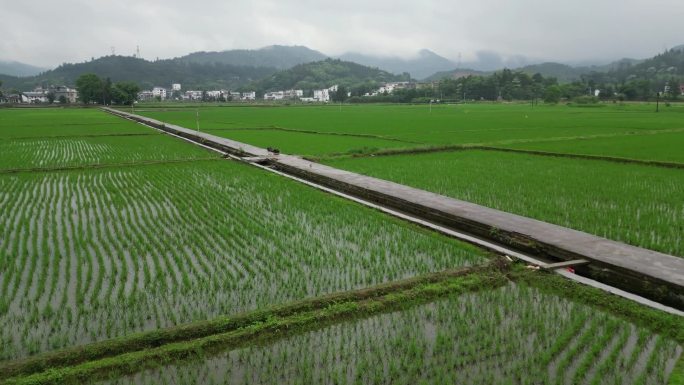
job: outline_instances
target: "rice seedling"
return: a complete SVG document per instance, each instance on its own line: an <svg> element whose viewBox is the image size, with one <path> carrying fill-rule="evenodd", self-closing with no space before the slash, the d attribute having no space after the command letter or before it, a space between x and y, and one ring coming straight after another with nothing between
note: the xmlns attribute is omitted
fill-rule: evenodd
<svg viewBox="0 0 684 385"><path fill-rule="evenodd" d="M682 170L602 161L543 157L532 155L469 150L454 152L333 160L325 163L344 169L405 184L455 198L583 231L607 238L679 256L684 256L684 243L680 240L684 229L684 174Z"/></svg>
<svg viewBox="0 0 684 385"><path fill-rule="evenodd" d="M237 312L289 300L360 287L419 274L483 261L483 254L476 249L388 218L378 213L232 161L199 161L173 165L148 165L133 168L3 175L0 179L0 297L8 299L0 318L0 360L13 359L43 351Z"/></svg>
<svg viewBox="0 0 684 385"><path fill-rule="evenodd" d="M202 107L202 128L215 134L257 145L275 146L287 153L314 155L345 153L365 147L383 149L410 147L478 144L487 145L544 146L554 140L562 153L565 141L591 140L580 145L584 148L596 147L590 154L621 156L630 158L662 160L681 160L681 147L665 138L671 130L681 132L682 106L675 106L655 115L649 105L606 105L602 108L581 109L564 106L540 106L532 108L528 105L502 104L435 105L429 114L424 106L388 105L350 105L340 109L330 106L256 108L250 107ZM137 113L186 127L195 127L195 105L191 108L159 109L149 108ZM363 141L338 137L339 143L326 134L364 135L368 139L364 147ZM322 134L322 135L266 130L273 127ZM654 147L638 145L640 140L653 140ZM660 139L648 134L661 132L666 135ZM594 140L605 143L594 145L589 143ZM386 139L403 141L394 143Z"/></svg>
<svg viewBox="0 0 684 385"><path fill-rule="evenodd" d="M623 384L645 383L664 384L670 374L666 363L681 356L681 348L673 341L646 333L649 337L661 342L649 347L636 345L625 347L625 340L638 331L633 325L585 306L523 286L510 285L500 289L460 295L399 311L350 322L341 323L264 344L231 351L195 361L168 365L127 377L104 382L108 384L123 384L182 383L189 378L205 384L242 383L398 384L444 383L532 384L547 383L585 383L601 373L603 379L623 375L625 368L612 365L612 360L639 354L644 365L632 365L630 377L620 377ZM560 354L572 357L572 370L561 370L548 360L539 360L540 355L556 350L557 341L563 341ZM574 330L579 323L581 330L577 339L564 339L566 328Z"/></svg>

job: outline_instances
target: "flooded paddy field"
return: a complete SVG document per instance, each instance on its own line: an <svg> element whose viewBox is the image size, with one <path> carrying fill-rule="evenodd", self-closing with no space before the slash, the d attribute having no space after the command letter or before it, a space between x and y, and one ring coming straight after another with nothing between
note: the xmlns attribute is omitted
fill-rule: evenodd
<svg viewBox="0 0 684 385"><path fill-rule="evenodd" d="M683 348L677 342L590 307L556 296L542 293L534 288L511 284L503 288L454 296L404 310L336 324L312 331L241 349L234 350L194 361L173 364L103 383L120 385L169 384L265 384L288 383L347 384L441 384L446 383L485 384L665 384Z"/></svg>
<svg viewBox="0 0 684 385"><path fill-rule="evenodd" d="M460 267L484 265L494 259L487 252L253 167L147 128L93 109L1 110L0 116L0 368L95 342L106 343L193 322L221 319L331 293L347 291ZM120 384L322 383L327 384L471 383L518 384L663 384L682 371L682 341L670 328L678 322L666 317L670 330L662 333L643 321L660 316L643 317L638 305L626 313L587 305L582 298L545 293L505 275L502 288L487 287L420 302L399 310L370 312L308 326L306 330L232 348L193 360L165 361L161 366L106 382ZM330 118L338 107L272 108L202 108L203 130L262 146L283 143L281 150L314 156L331 165L387 179L680 256L683 207L680 169L479 150L368 157L384 149L403 150L423 146L494 142L500 144L527 143L531 136L552 144L563 136L599 135L606 138L649 127L638 107L627 120L616 107L597 115L605 121L612 115L621 125L579 122L562 115L549 130L543 126L562 110L555 108L525 119L520 105L491 120L499 106L476 106L466 111L447 106L434 108L435 120L418 127L425 110L416 106L353 106L349 118ZM151 111L153 117L192 127L188 111ZM675 122L665 113L652 129L673 131ZM31 383L30 371L8 383ZM644 150L642 159L677 160L671 156L654 157ZM451 131L453 121L469 123ZM72 367L45 367L54 373ZM604 303L612 301L607 294L598 294ZM123 354L145 354L132 348Z"/></svg>
<svg viewBox="0 0 684 385"><path fill-rule="evenodd" d="M147 165L120 169L27 173L0 176L0 314L1 359L13 359L44 351L237 312L279 302L354 288L483 261L483 251L394 220L373 211L232 161L220 160L164 165Z"/></svg>

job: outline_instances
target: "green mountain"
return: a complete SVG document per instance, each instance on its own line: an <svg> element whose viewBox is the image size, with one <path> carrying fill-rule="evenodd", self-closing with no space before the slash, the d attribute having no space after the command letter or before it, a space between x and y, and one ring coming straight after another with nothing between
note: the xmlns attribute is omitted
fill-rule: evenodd
<svg viewBox="0 0 684 385"><path fill-rule="evenodd" d="M621 83L636 80L643 80L657 82L672 80L680 81L684 80L684 46L678 46L655 56L652 58L636 62L625 62L602 73L594 73L589 77L595 81L615 83Z"/></svg>
<svg viewBox="0 0 684 385"><path fill-rule="evenodd" d="M356 88L366 86L371 88L380 83L396 81L406 81L411 79L406 75L395 75L383 70L337 59L328 59L320 61L298 65L290 69L277 72L261 80L249 84L245 88L253 89L261 92L277 90L300 89L306 90L326 88L336 84L348 88Z"/></svg>
<svg viewBox="0 0 684 385"><path fill-rule="evenodd" d="M74 64L64 64L53 70L44 72L36 76L26 77L18 77L0 76L4 89L30 90L38 86L43 86L59 84L74 85L77 78L83 73L94 73L103 78L110 78L113 82L124 81L132 81L137 83L144 89L156 86L170 87L171 83L181 83L184 89L199 89L236 88L257 79L262 78L276 72L276 68L262 67L240 66L218 63L197 63L168 60L149 61L132 57L118 56L107 56L87 62Z"/></svg>
<svg viewBox="0 0 684 385"><path fill-rule="evenodd" d="M274 45L255 50L240 49L217 52L196 52L173 60L190 63L219 64L227 64L235 66L266 67L274 67L278 69L288 69L299 64L323 60L328 57L322 53L303 46L286 46Z"/></svg>
<svg viewBox="0 0 684 385"><path fill-rule="evenodd" d="M552 62L547 62L539 64L529 65L516 69L519 71L531 75L538 73L545 77L553 77L562 83L566 83L580 80L582 75L588 71L587 67L575 67L564 64Z"/></svg>
<svg viewBox="0 0 684 385"><path fill-rule="evenodd" d="M555 77L560 83L568 83L582 80L583 75L599 72L607 72L616 71L636 65L644 61L635 59L625 58L603 65L581 66L572 66L564 64L552 62L530 65L518 68L516 70L532 75L538 73L546 77Z"/></svg>

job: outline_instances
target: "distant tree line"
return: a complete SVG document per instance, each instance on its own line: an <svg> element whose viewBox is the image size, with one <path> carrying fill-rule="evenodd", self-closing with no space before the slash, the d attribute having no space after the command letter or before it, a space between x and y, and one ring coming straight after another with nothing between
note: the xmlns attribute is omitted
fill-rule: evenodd
<svg viewBox="0 0 684 385"><path fill-rule="evenodd" d="M140 90L139 86L133 82L118 82L113 84L109 78L103 79L94 74L90 73L81 75L76 79L76 87L78 91L78 96L80 101L85 104L100 104L107 105L111 104L126 105L131 105L135 101Z"/></svg>
<svg viewBox="0 0 684 385"><path fill-rule="evenodd" d="M579 81L561 84L553 77L545 77L538 73L533 75L520 71L506 69L487 76L470 76L453 79L446 78L431 84L424 84L413 88L399 89L389 94L380 94L372 97L364 96L369 91L365 88L352 88L350 102L354 103L373 102L406 103L427 102L431 100L452 101L514 101L541 101L554 104L563 100L583 104L594 103L604 100L653 100L660 91L660 96L672 100L680 99L680 84L684 82L684 78L672 77L662 77L658 79L631 78L625 81L616 83L602 82L588 76ZM665 85L669 85L668 92L664 93ZM599 90L597 97L595 90Z"/></svg>

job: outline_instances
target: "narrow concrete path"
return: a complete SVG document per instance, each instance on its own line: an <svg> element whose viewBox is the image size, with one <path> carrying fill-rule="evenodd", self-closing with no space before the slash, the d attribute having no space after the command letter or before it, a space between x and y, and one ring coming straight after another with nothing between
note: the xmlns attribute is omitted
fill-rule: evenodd
<svg viewBox="0 0 684 385"><path fill-rule="evenodd" d="M331 188L409 213L416 216L504 244L528 252L561 260L584 258L591 261L590 269L592 277L601 276L603 282L671 304L680 309L684 308L684 258L677 257L603 238L575 230L440 195L388 181L334 168L285 154L275 155L262 148L113 109L105 108L108 112L149 125L174 134L238 156L266 158L272 167Z"/></svg>

